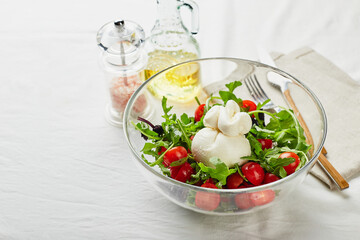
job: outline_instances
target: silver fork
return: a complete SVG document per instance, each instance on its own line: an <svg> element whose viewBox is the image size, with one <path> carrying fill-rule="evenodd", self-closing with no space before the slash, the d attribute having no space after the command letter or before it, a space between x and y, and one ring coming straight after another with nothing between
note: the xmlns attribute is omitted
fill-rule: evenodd
<svg viewBox="0 0 360 240"><path fill-rule="evenodd" d="M267 100L269 99L269 98L259 83L255 74L253 74L248 76L248 77L244 79L244 82L251 96L252 96L256 103L262 103ZM263 110L265 110L271 112L279 112L282 110L270 100L268 103L263 106Z"/></svg>

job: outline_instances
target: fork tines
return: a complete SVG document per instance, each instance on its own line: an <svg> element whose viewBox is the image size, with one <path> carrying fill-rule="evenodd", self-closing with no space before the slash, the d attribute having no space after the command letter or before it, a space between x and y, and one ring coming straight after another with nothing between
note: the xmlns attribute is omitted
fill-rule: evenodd
<svg viewBox="0 0 360 240"><path fill-rule="evenodd" d="M255 101L259 102L263 102L270 98L265 94L265 92L262 88L257 79L256 75L249 75L244 81L246 86L249 91L251 96L253 97Z"/></svg>

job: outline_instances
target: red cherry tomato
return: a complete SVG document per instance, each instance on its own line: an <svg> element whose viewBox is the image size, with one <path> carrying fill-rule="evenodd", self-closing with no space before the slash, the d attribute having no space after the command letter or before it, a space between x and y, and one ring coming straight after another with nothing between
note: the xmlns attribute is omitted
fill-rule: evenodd
<svg viewBox="0 0 360 240"><path fill-rule="evenodd" d="M274 182L280 179L279 177L274 174L270 173L266 173L264 179L263 184L265 184L269 183Z"/></svg>
<svg viewBox="0 0 360 240"><path fill-rule="evenodd" d="M254 185L245 181L244 180L243 184L240 185L239 188L249 188L254 187Z"/></svg>
<svg viewBox="0 0 360 240"><path fill-rule="evenodd" d="M204 184L201 185L201 187L208 188L217 188L217 186L213 183L212 178L211 180L207 180Z"/></svg>
<svg viewBox="0 0 360 240"><path fill-rule="evenodd" d="M265 174L263 169L260 165L260 164L253 162L249 162L245 164L244 164L241 169L244 175L249 182L257 186L258 185L259 185L263 182L264 176Z"/></svg>
<svg viewBox="0 0 360 240"><path fill-rule="evenodd" d="M161 146L160 151L159 150L158 155L160 155L167 150L165 147Z"/></svg>
<svg viewBox="0 0 360 240"><path fill-rule="evenodd" d="M214 185L216 187L214 180L211 178L208 179L204 182L206 183L210 183Z"/></svg>
<svg viewBox="0 0 360 240"><path fill-rule="evenodd" d="M243 100L243 105L241 107L249 110L248 111L248 112L256 110L257 108L256 104L252 101L250 100Z"/></svg>
<svg viewBox="0 0 360 240"><path fill-rule="evenodd" d="M243 209L248 209L254 206L253 202L250 199L250 194L246 193L241 193L243 194L237 194L235 197L235 204L236 204L238 208Z"/></svg>
<svg viewBox="0 0 360 240"><path fill-rule="evenodd" d="M194 174L194 170L188 162L185 162L185 163L177 167L180 167L176 176L174 179L184 183L188 180L190 180L192 174Z"/></svg>
<svg viewBox="0 0 360 240"><path fill-rule="evenodd" d="M178 174L181 167L182 166L171 166L169 167L170 173L171 178L175 179Z"/></svg>
<svg viewBox="0 0 360 240"><path fill-rule="evenodd" d="M262 150L268 149L272 148L273 143L271 139L256 139L261 143L262 147Z"/></svg>
<svg viewBox="0 0 360 240"><path fill-rule="evenodd" d="M243 179L238 172L235 173L230 175L227 179L227 185L226 183L227 188L232 189L238 188L243 182L244 181Z"/></svg>
<svg viewBox="0 0 360 240"><path fill-rule="evenodd" d="M195 136L193 134L190 138L191 142L193 140Z"/></svg>
<svg viewBox="0 0 360 240"><path fill-rule="evenodd" d="M264 205L273 201L275 197L275 193L273 190L269 189L261 191L258 192L250 193L250 199L252 203L256 206Z"/></svg>
<svg viewBox="0 0 360 240"><path fill-rule="evenodd" d="M199 105L195 111L195 113L194 117L196 122L200 121L204 113L204 110L205 104L200 104L202 105Z"/></svg>
<svg viewBox="0 0 360 240"><path fill-rule="evenodd" d="M200 192L197 192L195 198L195 205L201 209L209 211L215 210L219 205L221 198L220 200L220 195L216 193L202 192L198 191ZM218 188L213 183L207 182L200 186L202 187L209 188Z"/></svg>
<svg viewBox="0 0 360 240"><path fill-rule="evenodd" d="M300 163L300 159L298 155L292 152L284 152L278 157L281 158L294 158L295 160L294 162L289 164L290 165L284 166L284 168L287 173L287 175L289 175L295 172L296 169Z"/></svg>
<svg viewBox="0 0 360 240"><path fill-rule="evenodd" d="M181 146L178 146L171 149L167 152L165 154L163 158L163 163L165 167L169 167L172 162L179 160L186 157L188 153L186 149L185 148Z"/></svg>

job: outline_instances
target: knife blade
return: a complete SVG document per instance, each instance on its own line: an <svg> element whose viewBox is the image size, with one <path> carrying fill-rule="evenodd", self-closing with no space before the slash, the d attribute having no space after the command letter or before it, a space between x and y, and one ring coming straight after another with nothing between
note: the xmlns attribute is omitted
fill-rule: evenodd
<svg viewBox="0 0 360 240"><path fill-rule="evenodd" d="M267 73L267 77L270 83L271 83L275 86L280 88L283 93L288 89L288 84L292 82L279 74L272 71L270 71ZM276 65L274 61L268 52L262 47L258 47L258 54L260 62L276 68Z"/></svg>

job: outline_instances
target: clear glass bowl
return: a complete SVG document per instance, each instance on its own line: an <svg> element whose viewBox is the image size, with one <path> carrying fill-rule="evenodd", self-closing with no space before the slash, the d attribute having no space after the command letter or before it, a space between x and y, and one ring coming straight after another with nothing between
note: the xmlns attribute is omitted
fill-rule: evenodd
<svg viewBox="0 0 360 240"><path fill-rule="evenodd" d="M248 214L280 202L295 190L305 177L315 163L325 141L327 125L325 112L319 100L309 88L292 76L280 70L257 62L232 58L209 58L185 62L166 69L150 78L140 86L130 99L124 114L124 132L135 162L147 180L161 193L168 199L182 207L198 212L217 215L229 215ZM270 70L285 77L290 81L289 90L311 133L314 141L313 152L305 166L294 173L282 179L272 183L251 188L233 189L209 189L183 183L163 175L158 167L150 167L142 160L140 151L146 142L130 122L136 122L139 115L139 98L147 95L148 105L151 109L141 116L158 125L164 120L160 117L163 113L161 105L161 96L154 96L148 93L148 87L152 81L156 81L160 78L173 74L174 70L182 72L189 68L189 65L199 67L198 81L195 88L191 89L203 103L211 93L216 93L220 90L225 88L225 84L237 80L241 81L251 74L255 74L265 92L277 105L287 107L285 100L280 90L271 85L265 76ZM179 116L184 112L192 117L197 106L196 101L191 98L188 102L180 101L168 101L168 105L174 105L172 111ZM203 200L211 206L212 202L221 200L219 205L215 210L205 207L199 207L195 199L197 195L201 195ZM242 99L252 99L244 83L235 94ZM257 207L247 203L257 201ZM165 93L171 100L171 92ZM269 197L272 201L268 202Z"/></svg>

